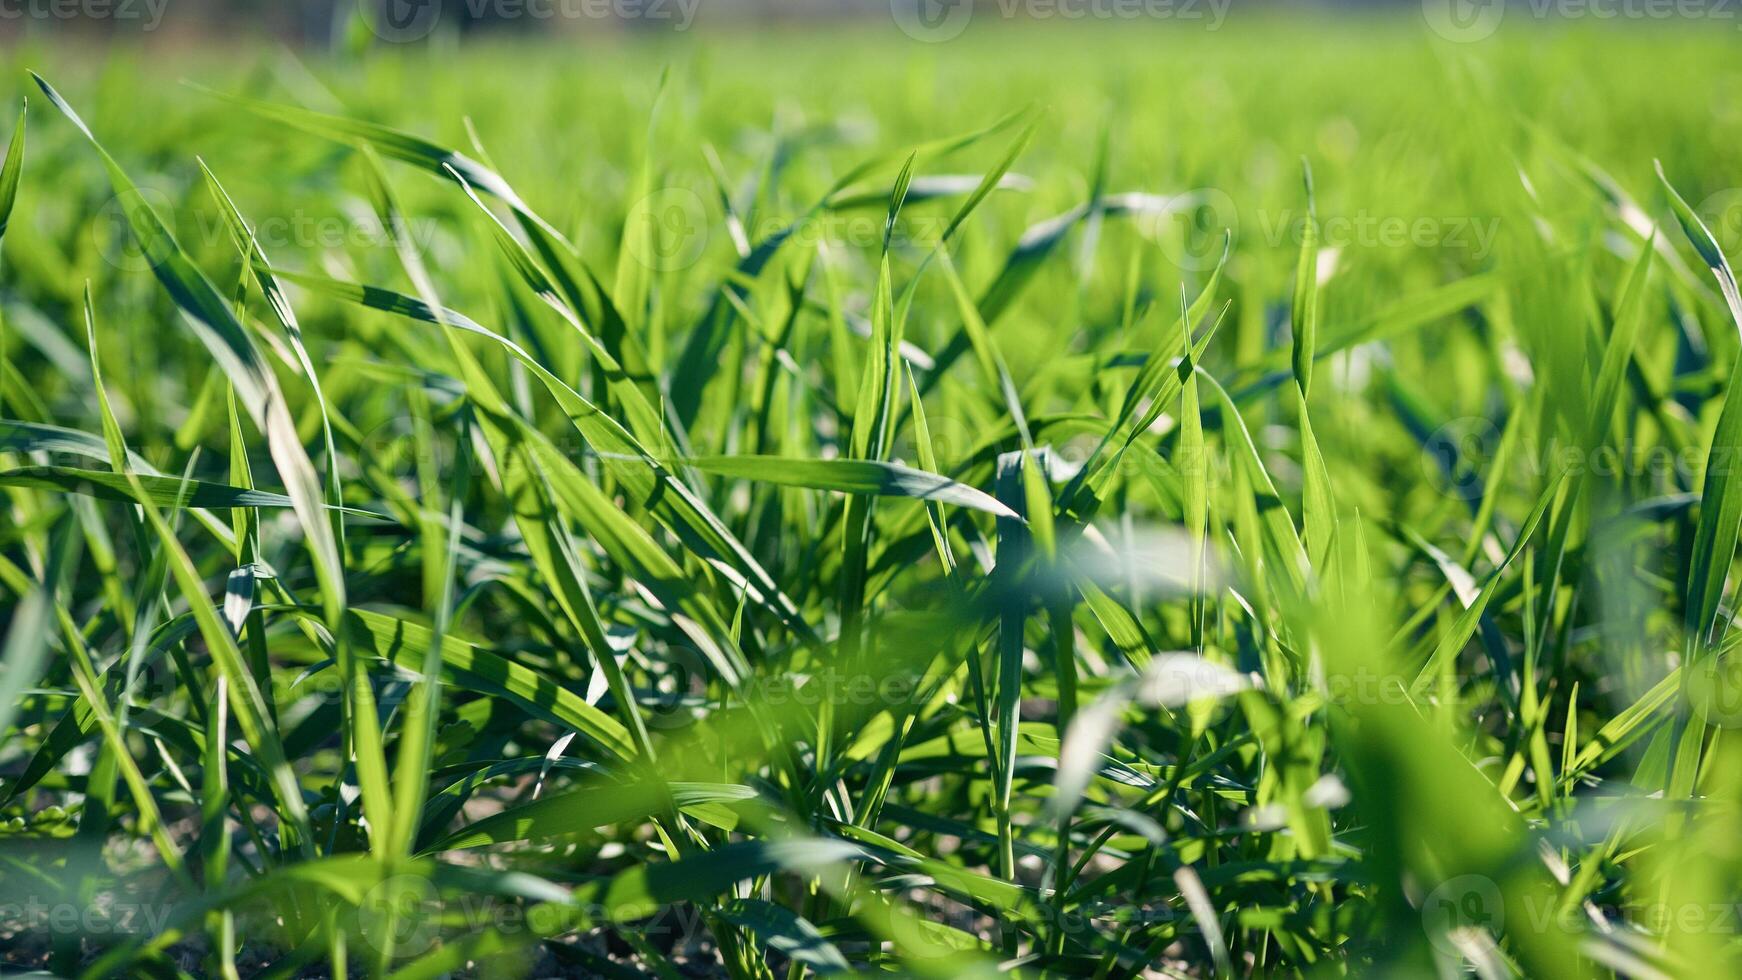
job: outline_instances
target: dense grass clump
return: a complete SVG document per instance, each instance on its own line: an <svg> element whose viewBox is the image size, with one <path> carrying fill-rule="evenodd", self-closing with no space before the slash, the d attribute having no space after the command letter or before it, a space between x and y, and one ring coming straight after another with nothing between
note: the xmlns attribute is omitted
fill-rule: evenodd
<svg viewBox="0 0 1742 980"><path fill-rule="evenodd" d="M1263 23L1203 39L1135 32L990 32L929 48L864 34L690 44L387 50L307 61L283 51L194 56L171 71L152 55L15 48L0 86L16 109L0 197L0 969L94 976L993 975L1723 976L1738 971L1742 706L1729 578L1742 516L1742 395L1732 399L1742 305L1726 256L1738 249L1742 74L1727 36L1525 32L1447 48L1393 24L1335 36Z"/></svg>

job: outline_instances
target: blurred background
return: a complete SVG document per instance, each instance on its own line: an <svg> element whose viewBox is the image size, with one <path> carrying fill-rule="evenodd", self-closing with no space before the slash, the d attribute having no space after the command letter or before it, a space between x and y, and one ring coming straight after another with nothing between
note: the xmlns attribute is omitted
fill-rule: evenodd
<svg viewBox="0 0 1742 980"><path fill-rule="evenodd" d="M1495 15L1501 0L0 0L0 40L44 34L129 35L165 41L232 36L265 37L305 45L344 44L362 23L388 42L419 42L478 35L644 32L684 32L696 25L747 30L768 27L895 23L921 40L944 40L966 31L969 21L1049 21L1057 23L1172 21L1197 27L1218 26L1238 5L1240 13L1381 11L1414 19L1443 20L1457 28L1482 25Z"/></svg>

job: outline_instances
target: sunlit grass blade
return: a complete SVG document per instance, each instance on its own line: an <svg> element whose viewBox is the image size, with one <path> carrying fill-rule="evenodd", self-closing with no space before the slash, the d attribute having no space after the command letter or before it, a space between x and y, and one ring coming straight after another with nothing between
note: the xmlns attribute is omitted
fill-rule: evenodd
<svg viewBox="0 0 1742 980"><path fill-rule="evenodd" d="M15 608L4 644L0 646L0 662L5 664L4 677L0 677L0 726L0 737L4 737L19 706L25 689L33 685L40 677L48 656L48 608L50 600L40 586L23 596Z"/></svg>
<svg viewBox="0 0 1742 980"><path fill-rule="evenodd" d="M429 851L457 850L516 841L571 835L629 820L655 816L671 805L680 809L704 804L752 799L756 791L741 786L643 782L628 784L595 784L582 786L497 813L459 829L429 847Z"/></svg>
<svg viewBox="0 0 1742 980"><path fill-rule="evenodd" d="M218 203L225 223L248 271L284 330L315 398L321 419L328 505L335 507L342 505L344 499L339 469L339 457L335 446L326 398L313 361L306 347L300 323L286 294L268 269L270 262L242 215L210 169L200 160L202 175L214 200ZM335 541L342 552L344 544L343 523L335 516L333 526Z"/></svg>
<svg viewBox="0 0 1742 980"><path fill-rule="evenodd" d="M0 240L3 240L16 200L21 177L25 142L25 118L29 102L25 100L21 104L19 116L14 128L4 161L0 163Z"/></svg>
<svg viewBox="0 0 1742 980"><path fill-rule="evenodd" d="M549 677L451 635L442 636L439 646L445 683L473 692L507 699L532 715L578 731L622 761L633 758L634 746L625 727ZM359 650L402 667L420 662L436 638L428 628L380 613L354 609L346 615L349 636L358 643Z"/></svg>
<svg viewBox="0 0 1742 980"><path fill-rule="evenodd" d="M43 78L32 75L53 104L84 134L104 163L131 230L164 288L188 316L187 322L227 374L251 416L264 433L275 464L291 498L320 583L321 599L330 622L336 620L346 601L342 561L329 523L321 508L321 490L312 465L298 437L275 378L249 334L212 284L184 253L155 211L75 112Z"/></svg>
<svg viewBox="0 0 1742 980"><path fill-rule="evenodd" d="M1412 685L1413 690L1421 690L1430 682L1443 665L1459 653L1475 633L1479 620L1501 585L1508 567L1524 550L1534 535L1548 509L1561 491L1564 481L1564 472L1548 482L1503 560L1499 562L1470 604L1461 612L1452 626L1445 631Z"/></svg>
<svg viewBox="0 0 1742 980"><path fill-rule="evenodd" d="M1319 299L1318 295L1319 235L1317 210L1310 167L1303 159L1302 164L1308 216L1302 226L1302 236L1290 309L1292 340L1292 366L1295 380L1304 401L1310 391L1311 376L1315 353Z"/></svg>
<svg viewBox="0 0 1742 980"><path fill-rule="evenodd" d="M892 462L873 460L822 460L767 456L684 457L682 464L708 474L781 485L856 494L908 498L950 504L1005 517L1015 516L1007 507L986 493L939 475Z"/></svg>
<svg viewBox="0 0 1742 980"><path fill-rule="evenodd" d="M152 503L168 508L189 508L257 507L286 508L294 506L290 498L283 494L165 476L134 475ZM56 466L39 466L0 470L0 485L45 488L87 494L110 500L130 501L134 499L128 477L111 472Z"/></svg>
<svg viewBox="0 0 1742 980"><path fill-rule="evenodd" d="M1742 481L1737 481L1734 462L1742 452L1742 397L1735 383L1729 383L1708 454L1701 497L1701 513L1690 558L1687 600L1684 620L1689 642L1699 649L1716 640L1712 633L1717 620L1722 593L1742 526ZM1727 259L1709 230L1662 174L1661 165L1657 171L1682 228L1717 280L1737 329L1742 331L1742 294Z"/></svg>

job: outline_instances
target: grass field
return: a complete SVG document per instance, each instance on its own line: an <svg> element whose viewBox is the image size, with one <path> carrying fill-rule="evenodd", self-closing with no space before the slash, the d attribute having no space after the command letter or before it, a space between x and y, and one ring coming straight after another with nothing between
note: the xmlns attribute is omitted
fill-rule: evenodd
<svg viewBox="0 0 1742 980"><path fill-rule="evenodd" d="M1439 42L1416 22L1234 21L1218 31L986 27L947 44L914 44L886 24L850 32L366 49L339 54L19 44L0 58L0 489L0 971L93 976L975 976L1727 976L1742 961L1742 682L1729 577L1742 518L1742 395L1731 398L1742 306L1726 257L1742 249L1742 66L1728 30L1525 25L1472 45Z"/></svg>

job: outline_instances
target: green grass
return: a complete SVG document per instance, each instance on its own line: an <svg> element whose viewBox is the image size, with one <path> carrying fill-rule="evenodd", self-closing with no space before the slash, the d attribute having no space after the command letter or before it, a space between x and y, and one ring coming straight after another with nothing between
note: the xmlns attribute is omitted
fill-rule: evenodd
<svg viewBox="0 0 1742 980"><path fill-rule="evenodd" d="M1414 24L1255 23L1216 32L985 30L930 48L883 31L556 45L527 43L297 56L270 48L161 54L52 45L11 49L0 92L21 109L0 191L0 969L94 976L993 975L1724 976L1738 970L1742 743L1730 577L1741 517L1742 396L1731 397L1742 307L1726 257L1742 248L1742 73L1722 32L1519 30L1478 45L1430 45Z"/></svg>

